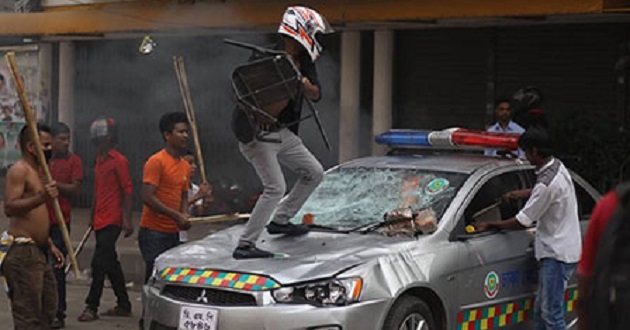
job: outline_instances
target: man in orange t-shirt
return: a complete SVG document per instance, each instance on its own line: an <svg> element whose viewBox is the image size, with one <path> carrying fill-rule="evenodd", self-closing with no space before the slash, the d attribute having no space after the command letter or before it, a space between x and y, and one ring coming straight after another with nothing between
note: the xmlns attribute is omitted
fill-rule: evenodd
<svg viewBox="0 0 630 330"><path fill-rule="evenodd" d="M143 175L143 187L142 196L144 205L142 215L138 240L140 248L145 264L145 284L149 278L153 269L155 258L165 251L180 244L178 231L190 229L187 213L188 194L190 175L190 165L182 156L186 153L189 137L189 125L186 115L180 111L163 115L159 123L160 131L165 142L165 147L150 157L145 164Z"/></svg>

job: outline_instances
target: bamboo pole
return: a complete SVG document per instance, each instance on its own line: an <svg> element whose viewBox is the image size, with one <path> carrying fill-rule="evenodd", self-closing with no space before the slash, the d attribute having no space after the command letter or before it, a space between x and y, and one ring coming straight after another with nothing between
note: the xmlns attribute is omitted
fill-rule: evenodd
<svg viewBox="0 0 630 330"><path fill-rule="evenodd" d="M224 214L211 216L199 217L195 217L189 218L189 222L194 225L197 224L202 224L220 222L237 220L250 218L251 214L247 213L244 214L235 213L231 214Z"/></svg>
<svg viewBox="0 0 630 330"><path fill-rule="evenodd" d="M32 139L36 147L37 153L37 157L40 167L43 169L47 182L53 181L50 171L47 165L40 139L35 116L26 97L23 83L18 71L17 63L13 52L8 52L5 56L14 79L17 92L23 109L26 122L31 134ZM53 204L55 212L68 253L76 277L80 277L80 273L63 214L61 210L58 198L53 198Z"/></svg>
<svg viewBox="0 0 630 330"><path fill-rule="evenodd" d="M92 226L89 226L86 230L74 253L75 258L79 255L93 230ZM65 275L69 272L71 264L68 264L65 269Z"/></svg>
<svg viewBox="0 0 630 330"><path fill-rule="evenodd" d="M198 161L202 182L207 182L207 179L205 170L204 161L201 150L196 122L195 114L188 84L188 80L183 57L179 56L173 56L173 62L181 93L185 111L188 118L193 136L196 154Z"/></svg>

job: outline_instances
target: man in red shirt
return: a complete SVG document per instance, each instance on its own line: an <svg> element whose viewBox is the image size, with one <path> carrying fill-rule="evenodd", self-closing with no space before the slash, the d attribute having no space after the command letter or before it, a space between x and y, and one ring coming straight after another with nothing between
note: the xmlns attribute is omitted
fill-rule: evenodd
<svg viewBox="0 0 630 330"><path fill-rule="evenodd" d="M103 314L109 316L131 316L131 305L125 285L124 277L115 247L118 238L122 229L126 238L133 234L132 216L132 184L129 173L128 159L115 149L117 133L114 120L109 118L99 118L92 123L90 132L92 140L96 144L98 152L95 169L94 200L92 210L92 226L95 232L96 240L96 245L92 261L92 281L89 293L86 299L86 308L78 320L82 322L88 322L98 319L97 311L99 306L106 275L109 279L117 299L117 305Z"/></svg>
<svg viewBox="0 0 630 330"><path fill-rule="evenodd" d="M52 125L51 129L52 139L52 157L49 163L49 167L52 178L56 181L59 194L58 198L62 213L68 230L70 230L71 206L71 198L79 194L81 190L81 186L83 178L83 170L81 158L69 151L70 135L70 130L68 126L60 121ZM66 307L66 282L64 269L52 266L57 281L58 299L58 309L56 314L56 318L51 326L54 329L59 329L65 327ZM46 204L51 225L49 230L49 234L55 245L65 256L68 253L61 232L54 208L52 202Z"/></svg>
<svg viewBox="0 0 630 330"><path fill-rule="evenodd" d="M584 300L588 291L589 291L600 239L606 227L609 220L617 208L619 200L616 190L612 190L599 200L592 213L584 241L581 259L579 262L577 271L578 275L579 302L578 306L579 322L579 330L587 330L591 329L587 312L584 308Z"/></svg>

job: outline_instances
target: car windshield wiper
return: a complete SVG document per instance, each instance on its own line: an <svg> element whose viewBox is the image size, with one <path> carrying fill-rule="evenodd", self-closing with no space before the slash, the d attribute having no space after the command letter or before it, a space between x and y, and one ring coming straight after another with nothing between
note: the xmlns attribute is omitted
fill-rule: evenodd
<svg viewBox="0 0 630 330"><path fill-rule="evenodd" d="M346 234L350 232L349 230L345 230L337 228L331 226L327 226L318 224L309 224L308 227L312 229L317 229L323 231L327 231L339 233L346 233Z"/></svg>
<svg viewBox="0 0 630 330"><path fill-rule="evenodd" d="M363 234L370 233L382 227L387 225L394 224L409 220L414 221L414 212L419 212L428 208L422 208L417 210L413 211L409 208L409 213L406 217L404 214L392 214L392 212L387 213L383 215L383 220L378 222L365 225L349 230L352 232L359 232ZM413 230L416 230L415 225Z"/></svg>
<svg viewBox="0 0 630 330"><path fill-rule="evenodd" d="M371 223L354 228L348 231L349 232L359 232L363 234L369 233L381 227L382 226L388 222L385 221L375 223Z"/></svg>

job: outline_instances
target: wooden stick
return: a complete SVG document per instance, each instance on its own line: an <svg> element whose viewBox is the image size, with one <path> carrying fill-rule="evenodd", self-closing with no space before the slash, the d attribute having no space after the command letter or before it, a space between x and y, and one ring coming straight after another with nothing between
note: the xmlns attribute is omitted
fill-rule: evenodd
<svg viewBox="0 0 630 330"><path fill-rule="evenodd" d="M224 214L211 216L199 217L192 217L188 219L190 223L194 225L196 224L200 224L220 222L237 220L250 218L251 214L248 213L244 214L235 213L231 214Z"/></svg>
<svg viewBox="0 0 630 330"><path fill-rule="evenodd" d="M87 230L85 232L74 253L75 258L79 255L88 239L93 230L92 226L89 226ZM65 275L69 272L71 264L68 264L65 269Z"/></svg>
<svg viewBox="0 0 630 330"><path fill-rule="evenodd" d="M207 182L206 172L205 170L204 161L201 150L193 105L188 85L188 81L185 67L183 57L174 56L173 59L174 66L179 85L186 114L189 121L193 136L194 143L202 180L202 182Z"/></svg>
<svg viewBox="0 0 630 330"><path fill-rule="evenodd" d="M32 139L36 147L38 161L41 168L43 169L47 182L53 182L52 177L49 169L47 165L40 139L35 116L26 97L22 80L19 74L14 52L8 52L5 56L14 79L19 98L23 109L26 122L31 134ZM53 198L53 204L55 212L63 238L65 244L77 279L80 275L80 274L77 262L74 253L69 235L63 214L61 210L58 198Z"/></svg>

